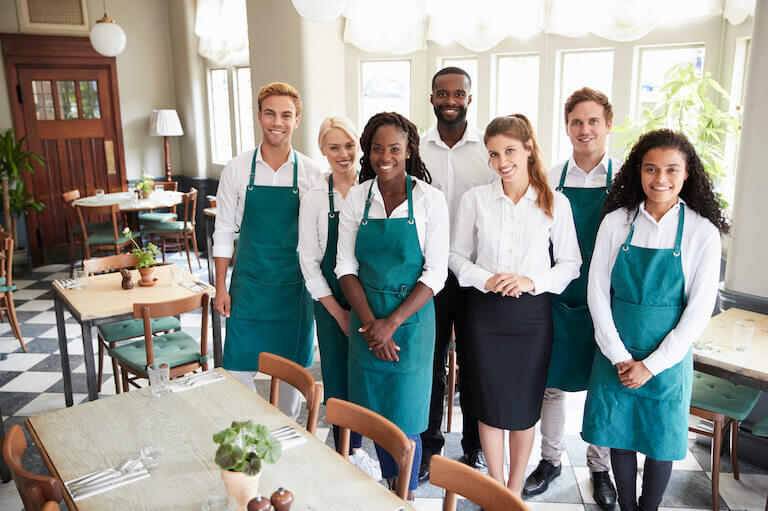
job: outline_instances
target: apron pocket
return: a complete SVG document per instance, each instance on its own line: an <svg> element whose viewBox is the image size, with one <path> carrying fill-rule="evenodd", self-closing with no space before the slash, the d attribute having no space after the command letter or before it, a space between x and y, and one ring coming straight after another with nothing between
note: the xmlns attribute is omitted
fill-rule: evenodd
<svg viewBox="0 0 768 511"><path fill-rule="evenodd" d="M627 388L620 381L616 367L607 362L604 366L604 376L603 381L608 389L642 398L660 401L680 401L683 396L684 377L681 362L650 378L644 385L636 389ZM644 360L653 350L640 350L626 347L635 360Z"/></svg>
<svg viewBox="0 0 768 511"><path fill-rule="evenodd" d="M425 363L426 357L420 356L418 343L424 339L421 333L421 324L417 322L402 325L394 332L393 341L400 347L398 362L392 362L378 359L373 351L369 350L366 341L357 331L351 332L350 342L355 344L350 351L350 362L357 364L361 367L372 371L405 374L419 374L427 370L432 371L432 362ZM359 319L354 323L359 324Z"/></svg>
<svg viewBox="0 0 768 511"><path fill-rule="evenodd" d="M231 318L249 321L288 321L297 322L300 312L311 306L302 281L296 284L265 284L241 275L231 281L230 294L232 301Z"/></svg>
<svg viewBox="0 0 768 511"><path fill-rule="evenodd" d="M556 344L562 342L584 344L582 343L595 344L594 333L594 329L589 311L587 306L571 307L554 299L552 300L553 328L554 341Z"/></svg>

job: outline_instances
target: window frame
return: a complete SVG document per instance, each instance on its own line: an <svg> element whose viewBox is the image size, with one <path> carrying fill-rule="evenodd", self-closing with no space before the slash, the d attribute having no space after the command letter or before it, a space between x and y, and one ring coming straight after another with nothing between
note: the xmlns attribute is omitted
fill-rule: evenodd
<svg viewBox="0 0 768 511"><path fill-rule="evenodd" d="M238 75L238 69L248 69L250 74L251 67L246 64L231 64L227 65L210 65L205 67L207 101L208 119L208 141L210 145L209 161L214 168L219 167L223 168L231 159L245 151L241 146L241 126L239 121L241 117L239 100ZM216 156L216 147L212 100L213 96L212 71L224 70L227 74L227 94L229 105L230 132L229 136L233 154L225 161L217 161ZM250 88L252 112L254 107L253 88ZM256 128L254 123L254 138Z"/></svg>
<svg viewBox="0 0 768 511"><path fill-rule="evenodd" d="M540 52L504 52L502 53L495 53L492 55L491 78L490 109L490 119L494 118L499 115L498 101L500 88L499 81L499 69L500 61L506 58L525 57L537 57L539 67L537 77L537 87L539 91L537 95L537 117L537 126L542 118L541 105L541 75L542 57Z"/></svg>
<svg viewBox="0 0 768 511"><path fill-rule="evenodd" d="M357 94L357 124L361 133L367 120L362 118L363 110L363 63L390 62L408 62L409 68L409 80L410 84L408 92L409 110L408 118L412 119L414 112L414 64L413 59L398 57L393 57L389 58L363 58L358 61L358 83L356 88Z"/></svg>

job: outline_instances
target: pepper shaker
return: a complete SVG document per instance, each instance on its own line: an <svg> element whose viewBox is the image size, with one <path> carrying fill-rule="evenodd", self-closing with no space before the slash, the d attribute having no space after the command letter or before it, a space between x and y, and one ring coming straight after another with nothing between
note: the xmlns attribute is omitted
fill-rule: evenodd
<svg viewBox="0 0 768 511"><path fill-rule="evenodd" d="M290 508L294 500L293 494L289 491L281 487L272 494L270 499L275 511L290 511Z"/></svg>
<svg viewBox="0 0 768 511"><path fill-rule="evenodd" d="M271 511L273 510L272 506L270 502L266 497L260 496L256 496L248 502L247 507L247 511Z"/></svg>

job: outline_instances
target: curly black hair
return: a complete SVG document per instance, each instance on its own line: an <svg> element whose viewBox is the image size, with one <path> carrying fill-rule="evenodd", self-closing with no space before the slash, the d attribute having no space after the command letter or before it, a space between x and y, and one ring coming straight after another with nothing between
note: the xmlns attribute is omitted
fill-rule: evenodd
<svg viewBox="0 0 768 511"><path fill-rule="evenodd" d="M412 122L400 114L393 112L382 112L371 117L363 130L360 140L360 145L362 152L362 156L360 160L361 168L358 179L360 183L377 177L370 162L370 153L373 136L378 128L385 125L391 125L396 127L406 136L410 155L406 162L406 173L431 184L432 180L431 175L420 157L419 150L419 144L420 140L417 128Z"/></svg>
<svg viewBox="0 0 768 511"><path fill-rule="evenodd" d="M648 151L655 148L675 148L685 157L688 176L679 195L693 211L706 218L723 234L728 234L730 226L713 191L711 182L698 155L693 146L684 134L667 129L659 129L647 133L641 136L632 148L609 190L602 208L602 216L623 207L633 212L646 198L641 185L641 167L643 158Z"/></svg>

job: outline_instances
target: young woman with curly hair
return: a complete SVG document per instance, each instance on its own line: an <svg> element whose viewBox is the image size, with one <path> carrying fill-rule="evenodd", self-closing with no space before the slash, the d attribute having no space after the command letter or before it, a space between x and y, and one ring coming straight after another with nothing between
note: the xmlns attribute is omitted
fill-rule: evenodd
<svg viewBox="0 0 768 511"><path fill-rule="evenodd" d="M442 289L447 276L449 233L448 210L444 194L430 185L430 175L419 155L419 137L415 126L400 114L380 112L369 120L362 134L360 144L362 150L360 184L351 189L341 212L336 272L344 294L352 309L349 326L348 389L349 400L382 415L397 425L416 445L409 486L409 500L417 486L421 454L420 433L427 429L435 335L434 295ZM383 477L393 486L399 467L387 452L376 445Z"/></svg>
<svg viewBox="0 0 768 511"><path fill-rule="evenodd" d="M685 459L687 448L687 431L693 372L691 345L707 326L717 297L721 248L720 234L728 232L729 228L699 157L685 135L668 130L656 130L643 135L631 150L610 190L603 207L604 218L599 229L589 273L588 304L594 323L598 347L589 384L582 434L586 442L611 448L611 459L621 510L654 510L658 508L670 477L673 460ZM636 499L637 451L646 455L641 497Z"/></svg>

